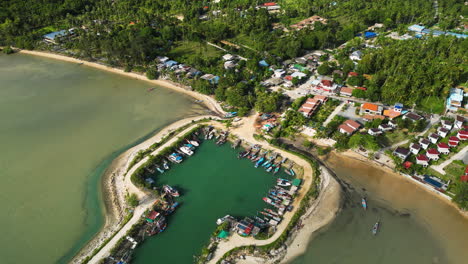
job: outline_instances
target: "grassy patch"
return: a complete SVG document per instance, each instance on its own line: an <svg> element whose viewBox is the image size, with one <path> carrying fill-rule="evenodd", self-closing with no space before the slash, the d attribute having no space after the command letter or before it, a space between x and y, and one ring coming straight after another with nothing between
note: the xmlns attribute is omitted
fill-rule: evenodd
<svg viewBox="0 0 468 264"><path fill-rule="evenodd" d="M440 97L430 96L431 97L426 97L426 98L422 100L419 107L422 111L430 113L435 113L439 114L443 113L444 109L444 99Z"/></svg>
<svg viewBox="0 0 468 264"><path fill-rule="evenodd" d="M168 55L171 59L179 60L182 62L185 57L199 56L202 54L203 57L213 57L220 58L224 53L224 52L212 46L208 45L204 43L189 41L181 41L174 44L175 48L172 48Z"/></svg>

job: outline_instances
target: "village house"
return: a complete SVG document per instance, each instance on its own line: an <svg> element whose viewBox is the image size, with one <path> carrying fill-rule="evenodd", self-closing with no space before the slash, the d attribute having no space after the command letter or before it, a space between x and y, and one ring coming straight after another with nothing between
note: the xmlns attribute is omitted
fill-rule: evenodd
<svg viewBox="0 0 468 264"><path fill-rule="evenodd" d="M464 175L461 176L460 179L462 182L467 182L468 180L468 164L465 169Z"/></svg>
<svg viewBox="0 0 468 264"><path fill-rule="evenodd" d="M220 78L219 76L216 76L212 74L206 74L202 76L201 75L200 79L203 79L208 81L213 84L217 84Z"/></svg>
<svg viewBox="0 0 468 264"><path fill-rule="evenodd" d="M349 135L353 134L355 131L359 129L361 125L355 121L351 120L346 120L345 122L338 127L340 133L346 134Z"/></svg>
<svg viewBox="0 0 468 264"><path fill-rule="evenodd" d="M236 57L238 56L230 54L226 54L222 56L223 60L228 61L230 61L238 58Z"/></svg>
<svg viewBox="0 0 468 264"><path fill-rule="evenodd" d="M464 91L462 89L458 88L451 88L450 91L450 93L446 101L446 109L449 111L455 112L460 108L462 107L464 95Z"/></svg>
<svg viewBox="0 0 468 264"><path fill-rule="evenodd" d="M224 64L224 67L226 70L233 69L238 65L233 61L229 60L230 61L226 61Z"/></svg>
<svg viewBox="0 0 468 264"><path fill-rule="evenodd" d="M388 125L395 129L396 127L397 129L397 125L398 126L396 121L390 120L388 123Z"/></svg>
<svg viewBox="0 0 468 264"><path fill-rule="evenodd" d="M351 60L356 61L361 60L363 55L363 53L362 52L358 50L359 51L356 51L352 52L350 56L349 56Z"/></svg>
<svg viewBox="0 0 468 264"><path fill-rule="evenodd" d="M286 73L287 72L283 69L276 69L275 71L274 69L273 77L278 78L282 78Z"/></svg>
<svg viewBox="0 0 468 264"><path fill-rule="evenodd" d="M437 131L438 135L439 135L444 138L448 135L449 131L449 130L443 127L439 127Z"/></svg>
<svg viewBox="0 0 468 264"><path fill-rule="evenodd" d="M416 157L416 164L421 165L424 167L427 167L429 164L429 159L426 155L422 154Z"/></svg>
<svg viewBox="0 0 468 264"><path fill-rule="evenodd" d="M394 128L388 124L381 124L377 127L381 130L384 131L390 131Z"/></svg>
<svg viewBox="0 0 468 264"><path fill-rule="evenodd" d="M428 139L423 138L421 139L420 139L419 143L423 149L427 149L431 143Z"/></svg>
<svg viewBox="0 0 468 264"><path fill-rule="evenodd" d="M315 87L318 89L325 90L323 91L330 92L334 92L338 86L337 85L333 83L333 81L325 79L322 79L318 85Z"/></svg>
<svg viewBox="0 0 468 264"><path fill-rule="evenodd" d="M452 123L450 121L446 120L442 120L441 123L442 127L448 129L446 130L451 130L452 128Z"/></svg>
<svg viewBox="0 0 468 264"><path fill-rule="evenodd" d="M352 95L352 93L354 89L349 87L342 87L340 90L340 95L345 96L351 97Z"/></svg>
<svg viewBox="0 0 468 264"><path fill-rule="evenodd" d="M460 140L459 138L455 136L451 136L449 139L448 144L450 147L454 147L458 146Z"/></svg>
<svg viewBox="0 0 468 264"><path fill-rule="evenodd" d="M428 137L431 142L431 143L436 144L440 137L438 134L433 133L428 136L430 137Z"/></svg>
<svg viewBox="0 0 468 264"><path fill-rule="evenodd" d="M454 127L454 128L459 129L461 129L464 123L464 120L465 118L461 116L456 116Z"/></svg>
<svg viewBox="0 0 468 264"><path fill-rule="evenodd" d="M434 148L429 149L426 153L426 156L431 160L435 160L435 161L439 159L439 157L440 153Z"/></svg>
<svg viewBox="0 0 468 264"><path fill-rule="evenodd" d="M59 40L66 37L66 36L70 36L74 34L74 29L69 29L71 30L62 30L54 32L53 32L43 35L43 40L46 42L53 44L57 44Z"/></svg>
<svg viewBox="0 0 468 264"><path fill-rule="evenodd" d="M393 108L384 110L383 115L387 117L392 120L393 119L401 115L403 110L403 104L399 103L396 103Z"/></svg>
<svg viewBox="0 0 468 264"><path fill-rule="evenodd" d="M393 155L394 155L402 159L403 160L405 160L410 154L410 150L406 148L402 147L398 147L394 150Z"/></svg>
<svg viewBox="0 0 468 264"><path fill-rule="evenodd" d="M468 138L468 130L460 130L459 132L458 130L457 137L462 141L467 140Z"/></svg>
<svg viewBox="0 0 468 264"><path fill-rule="evenodd" d="M300 30L306 27L313 29L313 24L314 26L315 22L319 22L323 24L325 24L327 23L327 19L321 17L316 15L313 16L308 18L307 18L297 23L290 26L292 28L298 30Z"/></svg>
<svg viewBox="0 0 468 264"><path fill-rule="evenodd" d="M158 56L157 59L159 62L164 63L169 60L169 58L165 56Z"/></svg>
<svg viewBox="0 0 468 264"><path fill-rule="evenodd" d="M437 149L440 153L445 154L449 154L450 152L449 147L446 143L442 143L442 142L437 144Z"/></svg>
<svg viewBox="0 0 468 264"><path fill-rule="evenodd" d="M411 153L414 153L412 154L417 155L421 149L421 145L417 144L418 143L413 143L410 145L410 149Z"/></svg>
<svg viewBox="0 0 468 264"><path fill-rule="evenodd" d="M424 118L419 115L413 112L410 112L403 116L403 119L408 119L412 121L413 122L415 122L423 119Z"/></svg>
<svg viewBox="0 0 468 264"><path fill-rule="evenodd" d="M368 134L374 136L380 135L384 132L380 130L381 129L375 128L371 128L368 130Z"/></svg>
<svg viewBox="0 0 468 264"><path fill-rule="evenodd" d="M384 107L375 104L369 103L365 103L361 105L360 112L361 116L363 114L380 115L381 115L383 108Z"/></svg>

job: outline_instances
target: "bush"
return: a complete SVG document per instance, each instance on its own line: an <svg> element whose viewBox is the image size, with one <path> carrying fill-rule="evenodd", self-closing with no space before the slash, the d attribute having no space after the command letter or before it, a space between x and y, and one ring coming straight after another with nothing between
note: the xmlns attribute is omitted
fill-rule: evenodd
<svg viewBox="0 0 468 264"><path fill-rule="evenodd" d="M129 195L127 193L126 200L127 202L130 207L134 207L138 206L139 202L138 198L137 198L136 194L133 193Z"/></svg>
<svg viewBox="0 0 468 264"><path fill-rule="evenodd" d="M10 47L12 46L8 46L4 48L2 49L4 50L2 50L4 54L10 54L14 53L14 50Z"/></svg>
<svg viewBox="0 0 468 264"><path fill-rule="evenodd" d="M152 68L148 69L146 73L146 77L151 80L157 79L159 76L159 75L158 71Z"/></svg>

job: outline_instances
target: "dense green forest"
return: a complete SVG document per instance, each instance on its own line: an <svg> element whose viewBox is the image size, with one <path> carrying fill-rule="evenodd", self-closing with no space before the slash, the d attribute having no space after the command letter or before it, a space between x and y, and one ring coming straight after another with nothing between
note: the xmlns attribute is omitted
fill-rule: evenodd
<svg viewBox="0 0 468 264"><path fill-rule="evenodd" d="M345 1L319 0L280 0L281 12L269 13L263 8L258 9L254 7L267 1L222 0L218 3L207 1L174 0L44 0L2 0L0 4L0 45L31 49L50 49L41 40L42 35L56 30L74 28L76 36L60 44L74 55L89 59L98 59L112 65L123 67L127 70L146 72L150 76L155 77L154 60L158 55L165 55L205 72L223 76L217 86L198 80L178 80L205 94L214 94L217 98L245 112L252 108L262 111L276 110L281 104L281 96L266 91L259 83L270 74L267 69L258 66L258 60L265 59L271 64L279 65L283 60L299 56L310 50L321 49L335 49L375 23L384 23L384 28L404 32L408 24L421 23L428 26L437 25L442 29L451 29L463 22L460 15L468 17L468 9L463 0L439 0L439 14L435 13L432 1L424 0L349 0ZM320 66L319 71L329 72L338 67L348 72L353 70L372 75L371 81L354 77L347 80L349 84L365 85L370 89L358 96L391 103L397 100L406 104L416 103L429 111L435 111L432 106L441 103L439 98L447 93L449 87L466 80L466 67L467 41L450 38L440 38L425 40L397 41L381 40L380 45L384 48L368 51L356 70L352 61L344 59L351 50L345 49L336 55L341 64ZM206 44L207 41L218 43L223 39L243 46L238 49L222 46L251 60L239 62L235 72L225 70L222 65L222 52ZM314 29L304 29L299 31L282 29L312 15L319 15L328 19L327 24L315 23ZM337 82L344 84L345 80L337 77Z"/></svg>

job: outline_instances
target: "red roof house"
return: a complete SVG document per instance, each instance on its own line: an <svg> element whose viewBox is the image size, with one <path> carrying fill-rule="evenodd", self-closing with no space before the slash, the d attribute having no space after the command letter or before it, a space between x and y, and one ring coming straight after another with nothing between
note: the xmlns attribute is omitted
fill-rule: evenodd
<svg viewBox="0 0 468 264"><path fill-rule="evenodd" d="M444 154L448 154L450 153L449 146L445 143L441 143L443 142L437 144L437 148L439 152Z"/></svg>
<svg viewBox="0 0 468 264"><path fill-rule="evenodd" d="M331 87L333 86L333 82L329 80L322 80L321 82L323 86L327 87Z"/></svg>
<svg viewBox="0 0 468 264"><path fill-rule="evenodd" d="M356 77L360 75L356 72L350 72L349 71L348 76L355 76Z"/></svg>
<svg viewBox="0 0 468 264"><path fill-rule="evenodd" d="M427 167L429 164L429 159L426 155L422 154L416 157L416 163L423 166L423 167Z"/></svg>
<svg viewBox="0 0 468 264"><path fill-rule="evenodd" d="M426 154L427 157L432 160L438 160L440 154L438 150L434 148L432 148L428 150Z"/></svg>
<svg viewBox="0 0 468 264"><path fill-rule="evenodd" d="M262 5L264 6L274 6L278 5L274 2L267 2Z"/></svg>
<svg viewBox="0 0 468 264"><path fill-rule="evenodd" d="M321 100L318 100L314 98L308 98L304 104L302 105L298 111L302 113L305 117L309 118L317 109L321 103Z"/></svg>
<svg viewBox="0 0 468 264"><path fill-rule="evenodd" d="M468 130L460 130L459 132L458 130L457 136L459 139L463 141L468 139Z"/></svg>
<svg viewBox="0 0 468 264"><path fill-rule="evenodd" d="M408 169L411 168L411 167L413 163L409 161L407 161L403 163L404 168Z"/></svg>
<svg viewBox="0 0 468 264"><path fill-rule="evenodd" d="M368 89L365 87L357 87L355 88L361 90L365 91Z"/></svg>
<svg viewBox="0 0 468 264"><path fill-rule="evenodd" d="M452 136L449 138L448 145L451 147L456 147L458 144L460 140L456 136Z"/></svg>

